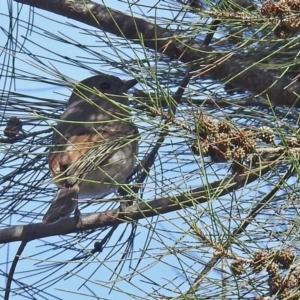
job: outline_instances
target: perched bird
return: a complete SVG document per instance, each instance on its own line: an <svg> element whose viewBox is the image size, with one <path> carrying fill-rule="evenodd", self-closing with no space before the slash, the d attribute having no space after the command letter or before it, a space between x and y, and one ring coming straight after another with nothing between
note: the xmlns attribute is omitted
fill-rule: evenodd
<svg viewBox="0 0 300 300"><path fill-rule="evenodd" d="M68 101L67 107L54 130L49 159L49 164L53 179L59 188L56 196L43 218L43 224L52 223L62 218L68 217L77 207L79 198L84 198L97 196L102 197L115 191L119 184L124 183L133 170L136 160L136 156L138 149L138 131L131 119L128 105L129 101L125 93L138 82L135 79L124 81L114 76L101 74L86 79L79 83L74 89Z"/></svg>

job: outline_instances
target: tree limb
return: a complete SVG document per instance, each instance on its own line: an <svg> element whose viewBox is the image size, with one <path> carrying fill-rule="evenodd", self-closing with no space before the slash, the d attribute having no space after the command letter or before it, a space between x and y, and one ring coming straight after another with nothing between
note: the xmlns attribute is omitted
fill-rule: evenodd
<svg viewBox="0 0 300 300"><path fill-rule="evenodd" d="M197 42L187 38L179 32L170 30L151 23L143 19L131 16L105 6L89 1L67 0L13 0L16 2L25 4L51 12L86 24L127 39L139 44L142 37L143 45L149 48L164 54L173 59L177 59L183 62L188 63L199 61L199 68L203 69L203 65L206 66L205 74L223 82L230 83L246 91L250 91L255 95L260 95L267 99L274 105L283 105L300 107L300 102L297 95L300 95L300 82L296 81L291 84L291 79L287 76L277 77L271 73L252 64L252 62L246 62L243 56L234 53L226 54L212 54L212 48L203 45L202 42Z"/></svg>
<svg viewBox="0 0 300 300"><path fill-rule="evenodd" d="M115 209L103 212L89 214L81 216L79 223L77 217L62 219L55 223L44 225L43 223L31 224L23 226L14 226L0 230L0 244L16 241L28 241L40 238L56 235L62 235L70 233L110 226L114 226L121 223L129 222L178 210L187 207L191 207L197 204L206 202L214 198L219 197L234 191L260 178L274 167L278 161L278 155L267 158L269 163L252 171L248 174L236 175L230 175L221 180L216 181L205 186L197 188L189 192L168 197L162 197L151 201L139 203L129 207L122 213L119 209Z"/></svg>

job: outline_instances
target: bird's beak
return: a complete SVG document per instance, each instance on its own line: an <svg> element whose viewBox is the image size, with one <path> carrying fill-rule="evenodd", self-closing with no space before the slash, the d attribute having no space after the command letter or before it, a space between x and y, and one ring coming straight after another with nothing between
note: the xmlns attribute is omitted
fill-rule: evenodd
<svg viewBox="0 0 300 300"><path fill-rule="evenodd" d="M123 82L123 90L125 93L136 84L139 82L135 79L130 79L132 80L124 81Z"/></svg>

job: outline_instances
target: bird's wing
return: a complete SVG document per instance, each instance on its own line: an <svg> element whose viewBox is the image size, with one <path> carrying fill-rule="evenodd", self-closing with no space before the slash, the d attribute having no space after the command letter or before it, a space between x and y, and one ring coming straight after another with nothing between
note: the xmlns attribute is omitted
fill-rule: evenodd
<svg viewBox="0 0 300 300"><path fill-rule="evenodd" d="M103 140L100 142L95 144L87 151L80 156L78 160L71 164L66 171L65 175L69 184L72 185L76 183L78 178L82 179L90 172L96 169L100 169L104 167L111 156L115 152L126 144L125 138L117 137L112 137L108 140Z"/></svg>
<svg viewBox="0 0 300 300"><path fill-rule="evenodd" d="M137 137L132 136L138 133L137 128L134 126L131 127L131 132L126 132L126 136L124 136L124 132L106 132L91 132L87 134L71 137L66 144L66 140L63 136L59 143L55 145L50 156L49 161L54 178L60 186L72 186L79 180L77 178L84 179L85 175L101 166L104 167L106 159L108 161L112 154L126 145L134 143L132 152L136 153L137 145Z"/></svg>

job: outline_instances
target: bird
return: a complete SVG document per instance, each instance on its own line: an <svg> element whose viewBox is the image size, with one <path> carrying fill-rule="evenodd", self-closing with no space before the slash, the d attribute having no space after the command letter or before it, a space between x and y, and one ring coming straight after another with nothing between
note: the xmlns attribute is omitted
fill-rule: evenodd
<svg viewBox="0 0 300 300"><path fill-rule="evenodd" d="M85 79L75 86L67 103L67 107L54 128L48 161L53 181L59 189L49 208L43 217L43 224L54 223L63 218L69 217L75 209L75 216L78 211L78 198L103 197L117 190L120 184L124 184L132 172L136 163L136 158L138 151L138 129L130 117L129 100L125 94L137 83L136 79L124 81L115 76L101 73Z"/></svg>

